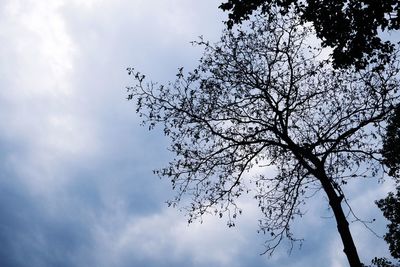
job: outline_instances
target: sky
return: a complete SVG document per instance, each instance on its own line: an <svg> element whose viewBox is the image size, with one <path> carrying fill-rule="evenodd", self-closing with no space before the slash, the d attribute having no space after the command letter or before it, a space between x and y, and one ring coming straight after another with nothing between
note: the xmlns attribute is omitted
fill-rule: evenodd
<svg viewBox="0 0 400 267"><path fill-rule="evenodd" d="M202 51L189 43L201 35L212 42L217 40L224 26L222 22L227 16L217 8L221 1L208 0L2 0L0 6L0 266L10 267L91 266L108 267L227 266L234 267L323 266L334 267L347 266L341 243L325 197L321 194L308 202L306 215L294 223L294 230L298 237L305 239L300 250L297 245L290 254L285 244L271 257L262 254L267 236L257 233L260 215L256 201L249 195L239 202L244 211L235 228L227 228L225 220L210 216L199 222L188 225L186 215L178 209L168 208L165 202L174 195L169 181L154 176L151 170L165 166L172 157L167 150L168 140L159 129L151 132L141 126L132 101L127 101L126 87L134 83L126 71L126 67L134 67L157 81L165 82L174 78L178 68L182 66L189 69L195 66ZM371 227L380 235L384 234L386 222L373 202L385 196L393 184L369 180L350 183L346 189L354 209L361 218L377 220ZM351 223L351 229L362 260L368 263L374 256L388 256L387 245L359 223Z"/></svg>

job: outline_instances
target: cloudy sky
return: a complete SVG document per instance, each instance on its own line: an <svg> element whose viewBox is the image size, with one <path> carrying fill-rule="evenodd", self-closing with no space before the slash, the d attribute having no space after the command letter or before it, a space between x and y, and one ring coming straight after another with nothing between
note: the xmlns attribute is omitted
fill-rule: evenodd
<svg viewBox="0 0 400 267"><path fill-rule="evenodd" d="M0 8L0 265L9 267L92 266L107 267L146 266L213 266L217 267L266 266L327 266L332 267L347 266L336 227L323 196L317 196L308 204L306 216L294 225L297 236L305 239L301 249L295 248L289 257L285 245L270 258L259 254L263 252L265 236L256 233L259 214L256 201L250 196L239 201L244 211L235 228L226 228L226 221L213 217L205 218L204 223L187 224L187 218L177 209L167 208L165 201L173 195L170 183L155 177L151 170L163 166L171 157L167 150L168 140L158 131L148 132L146 128L140 127L134 104L127 101L125 87L133 82L125 71L126 67L135 67L158 81L172 80L179 66L193 67L202 52L189 44L200 35L216 41L223 26L221 22L225 17L217 8L221 1L208 0L1 0ZM385 233L385 223L373 202L391 189L391 185L370 181L350 184L347 190L355 209L362 218L378 220L371 226L379 234ZM388 255L385 242L377 238L360 224L354 223L351 227L362 258L366 263L374 256Z"/></svg>

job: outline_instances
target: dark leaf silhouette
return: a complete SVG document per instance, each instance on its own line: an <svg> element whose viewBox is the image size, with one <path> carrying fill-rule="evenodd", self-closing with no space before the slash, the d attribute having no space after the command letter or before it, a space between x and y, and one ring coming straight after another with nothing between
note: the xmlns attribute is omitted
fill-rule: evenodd
<svg viewBox="0 0 400 267"><path fill-rule="evenodd" d="M382 153L384 160L385 165L389 168L389 175L394 177L398 179L400 178L400 106L396 108L396 109L394 114L390 117L388 121L388 125L386 130L386 134L384 138Z"/></svg>
<svg viewBox="0 0 400 267"><path fill-rule="evenodd" d="M400 30L400 2L396 0L342 0L338 1L326 0L254 0L250 1L236 0L228 0L219 6L220 8L229 12L229 19L227 23L229 27L244 20L248 19L253 12L258 9L267 14L278 7L283 14L293 11L301 17L303 23L310 22L315 26L317 36L322 40L324 46L329 46L334 48L333 55L334 62L336 67L346 67L353 65L359 68L364 68L370 60L374 61L376 56L389 61L390 55L394 48L393 44L389 42L383 42L379 36L379 31Z"/></svg>

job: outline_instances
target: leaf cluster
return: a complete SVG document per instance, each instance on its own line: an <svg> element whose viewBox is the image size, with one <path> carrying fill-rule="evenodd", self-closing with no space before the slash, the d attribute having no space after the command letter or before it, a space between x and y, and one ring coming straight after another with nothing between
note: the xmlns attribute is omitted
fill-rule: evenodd
<svg viewBox="0 0 400 267"><path fill-rule="evenodd" d="M390 117L388 121L388 125L387 126L386 131L383 142L382 154L384 159L383 160L384 164L389 168L389 175L398 179L400 178L400 106L398 106Z"/></svg>
<svg viewBox="0 0 400 267"><path fill-rule="evenodd" d="M251 1L233 0L228 0L220 5L221 10L229 12L229 19L227 23L229 27L248 19L253 12L258 9L267 14L277 8L284 14L292 10L302 18L303 23L311 22L315 28L317 36L320 38L324 46L328 46L334 48L332 56L336 67L341 67L355 66L359 68L363 68L372 60L377 56L388 61L395 45L390 42L383 42L379 36L379 31L392 30L400 30L400 4L398 0L343 0L339 1L323 0L255 0Z"/></svg>
<svg viewBox="0 0 400 267"><path fill-rule="evenodd" d="M395 258L400 259L400 187L397 187L397 194L390 192L387 197L376 202L377 206L381 209L385 218L390 222L388 226L388 233L384 237L385 241L389 244L389 248L391 255Z"/></svg>

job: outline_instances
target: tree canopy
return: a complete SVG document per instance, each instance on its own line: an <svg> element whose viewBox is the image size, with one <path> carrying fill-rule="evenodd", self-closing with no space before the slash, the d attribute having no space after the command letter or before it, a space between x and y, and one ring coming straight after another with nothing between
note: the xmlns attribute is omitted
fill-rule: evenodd
<svg viewBox="0 0 400 267"><path fill-rule="evenodd" d="M388 174L394 178L397 184L399 184L400 172L400 107L398 105L393 114L389 117L385 135L384 136L382 152L383 158L383 162L389 169ZM400 186L397 186L396 193L390 192L389 193L386 198L376 201L377 206L380 208L384 216L389 222L387 226L388 230L384 237L385 240L388 244L392 257L400 260ZM394 264L384 258L376 258L374 264L379 267L385 267L400 266L400 262Z"/></svg>
<svg viewBox="0 0 400 267"><path fill-rule="evenodd" d="M376 202L378 206L382 211L386 219L390 222L388 226L388 233L384 235L385 241L389 244L389 248L391 255L395 258L400 259L400 185L397 189L397 193L395 194L391 192L387 197Z"/></svg>
<svg viewBox="0 0 400 267"><path fill-rule="evenodd" d="M336 67L345 67L352 65L361 68L365 67L368 61L378 56L387 59L394 48L393 44L389 42L383 42L379 36L379 31L394 30L400 30L400 2L396 0L343 0L339 1L323 0L254 0L250 1L236 0L228 0L220 5L220 8L229 12L229 19L227 22L229 27L242 21L248 19L253 12L258 9L267 14L276 7L280 8L282 13L286 13L291 9L301 17L303 22L311 22L315 28L317 36L322 40L322 45L334 48L332 56Z"/></svg>
<svg viewBox="0 0 400 267"><path fill-rule="evenodd" d="M383 141L383 145L382 154L384 158L384 163L389 169L389 175L394 177L400 180L400 106L398 106L395 111L393 115L389 118L385 136Z"/></svg>
<svg viewBox="0 0 400 267"><path fill-rule="evenodd" d="M303 214L302 205L318 191L323 191L326 195L335 218L347 258L352 267L361 265L342 205L348 205L343 186L351 179L359 177L374 177L382 170L379 158L380 153L378 132L384 128L384 121L391 114L399 100L398 62L396 53L386 59L376 57L374 62L363 69L353 68L334 70L328 60L320 59L321 48L311 45L312 28L306 27L294 16L271 13L265 16L256 16L244 27L225 31L219 43L212 44L201 39L197 44L204 46L205 51L198 67L187 73L180 69L174 82L164 85L147 81L144 75L130 68L128 72L134 76L136 84L128 88L129 94L128 99L136 99L138 112L151 129L159 124L163 126L164 132L171 140L170 149L176 156L164 169L156 171L159 175L169 177L177 194L169 203L175 207L185 195L191 199L186 207L190 222L209 213L226 217L229 226L234 226L236 216L242 212L236 201L243 193L253 192L264 215L260 220L260 229L269 235L266 252L273 252L285 237L290 241L297 241L291 230L291 221ZM276 174L262 172L254 177L247 175L248 171L256 167L262 168L266 166L275 166ZM364 163L368 163L367 168L359 167Z"/></svg>

